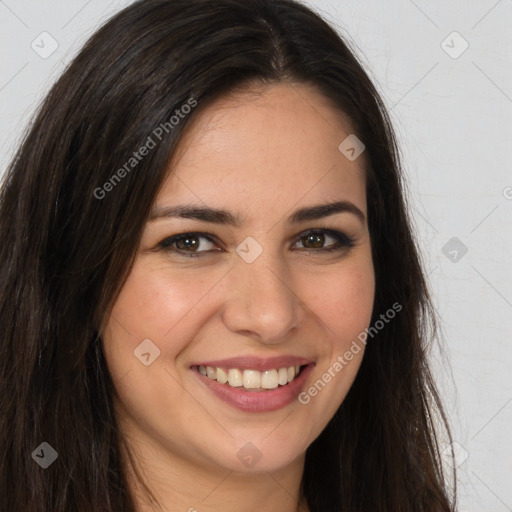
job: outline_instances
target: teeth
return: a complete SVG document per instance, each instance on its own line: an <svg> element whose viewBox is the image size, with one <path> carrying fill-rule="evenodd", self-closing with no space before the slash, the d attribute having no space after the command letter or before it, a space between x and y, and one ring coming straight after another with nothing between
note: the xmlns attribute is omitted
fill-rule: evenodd
<svg viewBox="0 0 512 512"><path fill-rule="evenodd" d="M288 375L287 368L280 368L278 371L278 383L279 385L283 385L287 384L288 380Z"/></svg>
<svg viewBox="0 0 512 512"><path fill-rule="evenodd" d="M265 389L274 389L278 387L278 371L274 369L262 372L261 381L261 387Z"/></svg>
<svg viewBox="0 0 512 512"><path fill-rule="evenodd" d="M244 370L243 375L243 386L247 389L256 389L261 387L261 372L254 370Z"/></svg>
<svg viewBox="0 0 512 512"><path fill-rule="evenodd" d="M294 380L300 371L300 365L267 370L261 372L256 370L246 369L242 371L237 369L227 369L200 365L197 370L203 375L208 377L213 380L217 380L221 384L227 384L232 387L242 387L245 389L259 390L264 389L275 389L279 386L283 386Z"/></svg>
<svg viewBox="0 0 512 512"><path fill-rule="evenodd" d="M243 378L242 373L240 370L236 369L229 369L228 374L228 382L230 386L235 387L241 387L243 384Z"/></svg>
<svg viewBox="0 0 512 512"><path fill-rule="evenodd" d="M224 369L222 368L217 368L217 381L222 384L225 384L227 381L228 383L228 375Z"/></svg>

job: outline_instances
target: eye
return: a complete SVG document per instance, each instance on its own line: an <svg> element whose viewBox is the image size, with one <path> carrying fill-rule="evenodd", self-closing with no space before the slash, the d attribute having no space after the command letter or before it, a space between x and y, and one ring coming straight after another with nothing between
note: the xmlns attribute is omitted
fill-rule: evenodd
<svg viewBox="0 0 512 512"><path fill-rule="evenodd" d="M297 243L302 243L302 249L309 253L318 252L323 253L328 252L345 250L354 246L355 242L354 239L339 231L324 229L313 229L301 234ZM323 245L328 243L327 248Z"/></svg>
<svg viewBox="0 0 512 512"><path fill-rule="evenodd" d="M203 233L182 233L168 238L160 242L159 246L166 251L189 257L199 257L202 253L209 252L213 250L219 251L219 248L213 249L217 246L213 239L210 235Z"/></svg>

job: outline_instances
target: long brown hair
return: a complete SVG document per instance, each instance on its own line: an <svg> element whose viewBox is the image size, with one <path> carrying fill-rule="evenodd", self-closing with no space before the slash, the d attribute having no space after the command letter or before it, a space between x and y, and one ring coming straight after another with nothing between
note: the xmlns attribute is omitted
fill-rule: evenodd
<svg viewBox="0 0 512 512"><path fill-rule="evenodd" d="M121 442L111 401L114 390L103 355L100 327L130 271L149 211L166 175L167 165L191 119L212 100L250 84L311 83L351 120L357 136L366 144L368 217L376 279L376 291L372 323L396 301L404 310L368 342L365 356L350 393L326 428L307 450L302 489L312 512L448 512L454 507L443 477L436 432L450 433L425 357L435 329L435 317L405 207L402 176L394 134L381 98L346 42L326 22L304 5L292 0L139 0L116 15L95 33L47 95L4 178L0 198L0 510L31 512L135 511L121 459ZM155 148L109 188L104 186L159 126L192 97L198 103L196 109L164 133ZM58 452L58 460L45 470L35 463L30 454L44 441ZM98 188L109 192L99 199Z"/></svg>

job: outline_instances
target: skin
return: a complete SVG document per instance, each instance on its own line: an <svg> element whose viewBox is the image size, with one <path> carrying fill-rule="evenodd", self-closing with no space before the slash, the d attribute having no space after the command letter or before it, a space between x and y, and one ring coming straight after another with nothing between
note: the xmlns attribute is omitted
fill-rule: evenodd
<svg viewBox="0 0 512 512"><path fill-rule="evenodd" d="M153 205L159 207L193 203L227 210L247 217L240 228L183 218L158 218L147 223L133 268L107 320L103 336L106 358L116 389L115 405L120 427L134 455L134 463L147 485L166 511L285 511L308 510L299 493L306 450L327 424L347 394L359 368L365 350L361 350L307 405L296 400L278 411L262 413L244 412L218 399L200 381L191 366L195 362L247 355L266 357L297 354L316 362L304 388L308 388L346 352L357 335L369 325L374 297L374 273L367 222L348 211L295 225L286 220L298 208L339 200L351 201L366 215L364 155L351 162L337 148L352 131L349 122L310 85L280 84L244 91L216 100L194 119L169 167L171 171ZM218 244L199 237L201 256L193 259L159 248L159 242L177 234L200 231L215 235ZM326 234L318 249L301 233L314 228L334 229L355 238L354 247L326 253L320 250L337 242ZM134 356L134 351L143 339L151 339L161 354L147 367ZM235 250L250 235L264 250L250 265ZM262 455L254 467L245 467L236 454L249 441ZM142 511L154 510L129 469L128 477Z"/></svg>

